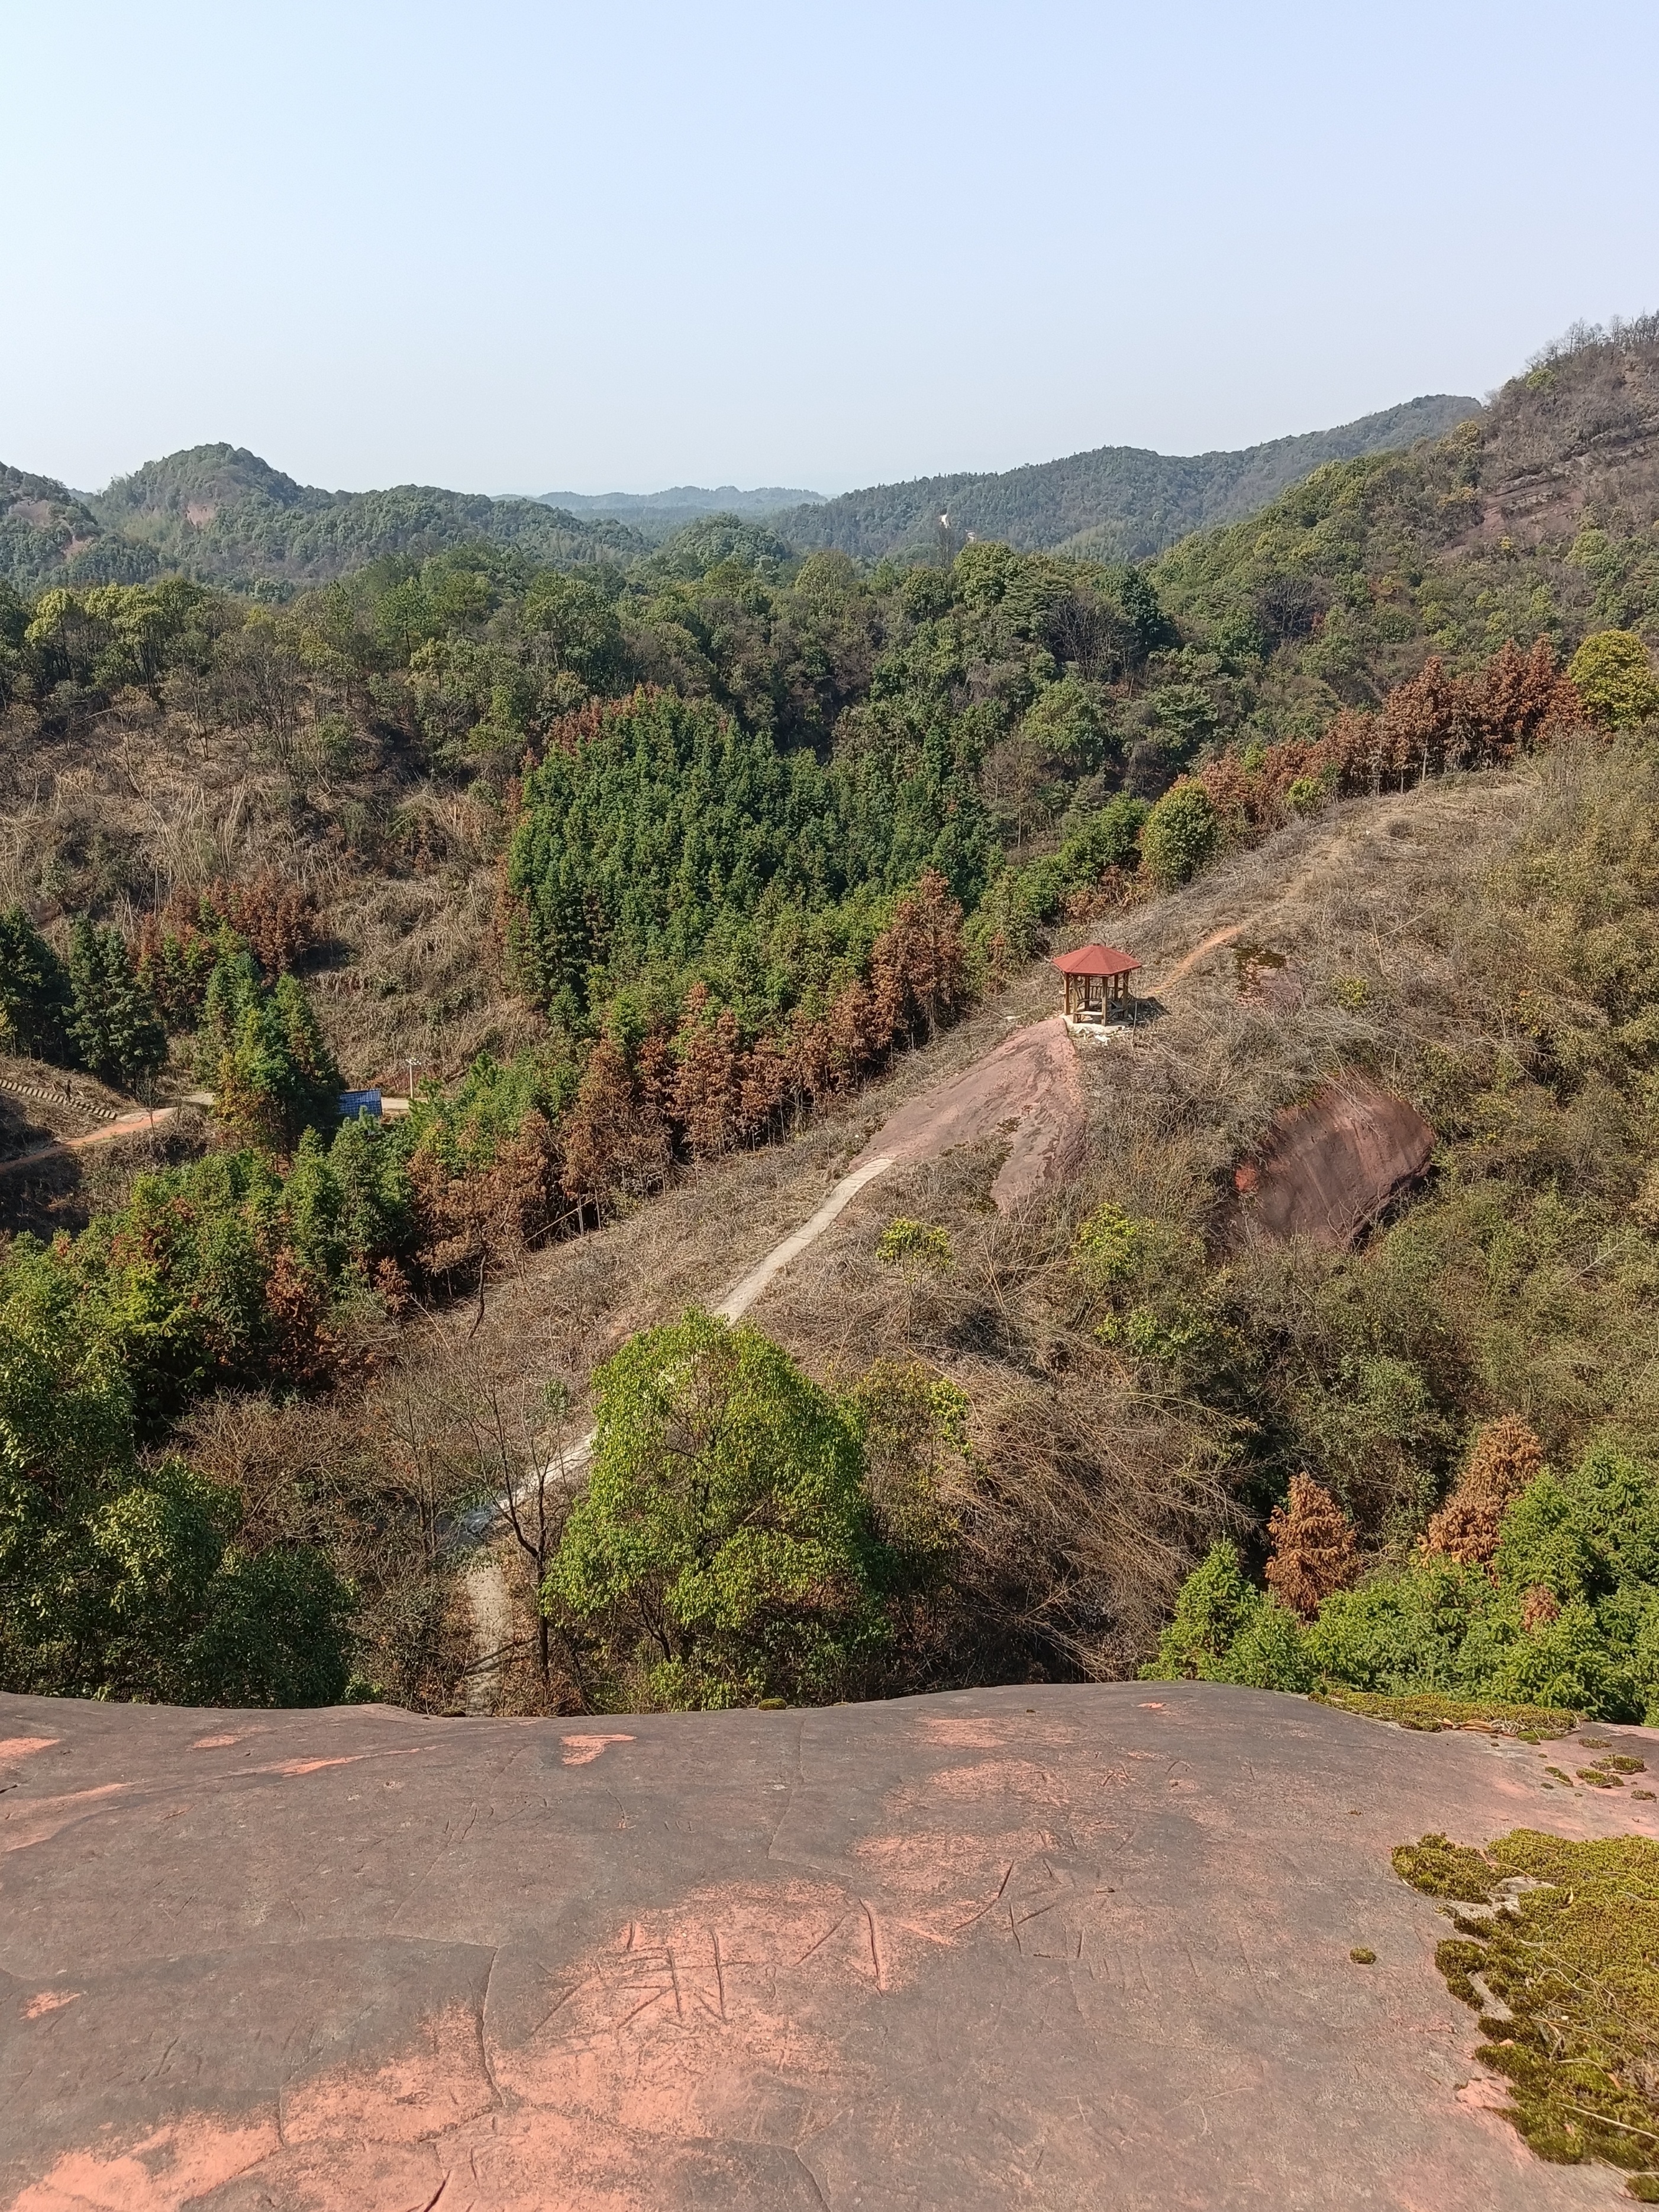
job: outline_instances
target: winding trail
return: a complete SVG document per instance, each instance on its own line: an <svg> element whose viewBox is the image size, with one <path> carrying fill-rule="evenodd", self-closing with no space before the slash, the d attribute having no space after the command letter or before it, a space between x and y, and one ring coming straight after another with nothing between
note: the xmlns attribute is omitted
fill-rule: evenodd
<svg viewBox="0 0 1659 2212"><path fill-rule="evenodd" d="M712 1310L717 1316L736 1322L757 1301L773 1279L833 1224L861 1189L895 1164L896 1155L884 1152L862 1160L835 1184L826 1199L802 1226L778 1243Z"/></svg>
<svg viewBox="0 0 1659 2212"><path fill-rule="evenodd" d="M1173 969L1157 984L1148 988L1147 996L1158 997L1185 977L1202 957L1209 952L1237 939L1249 925L1247 921L1225 927L1212 933L1184 956Z"/></svg>
<svg viewBox="0 0 1659 2212"><path fill-rule="evenodd" d="M473 1624L475 1656L466 1672L465 1709L469 1715L493 1713L514 1644L512 1603L503 1565L492 1543L508 1522L508 1500L504 1498L472 1510L457 1522L457 1536L479 1549L465 1576ZM781 1240L712 1310L714 1315L734 1323L750 1310L775 1279L832 1225L859 1193L896 1164L894 1155L881 1154L863 1159L840 1179L806 1222ZM586 1469L597 1437L592 1430L567 1449L562 1456L562 1480L571 1489ZM512 1503L524 1500L547 1471L532 1468L514 1486Z"/></svg>
<svg viewBox="0 0 1659 2212"><path fill-rule="evenodd" d="M152 1109L139 1108L89 1132L58 1139L0 1162L0 1176L41 1164L51 1159L162 1127L174 1117L179 1109L170 1106Z"/></svg>
<svg viewBox="0 0 1659 2212"><path fill-rule="evenodd" d="M1083 1141L1085 1106L1075 1048L1059 1015L1024 1025L961 1072L896 1107L883 1126L805 1223L775 1244L711 1310L733 1323L749 1311L778 1276L831 1227L856 1197L895 1166L911 1165L998 1132L1008 1138L1007 1153L993 1189L997 1204L1006 1209L1016 1206L1067 1165ZM532 1495L548 1471L532 1468L505 1497L473 1509L455 1524L458 1540L477 1552L466 1573L474 1626L474 1656L465 1675L468 1712L494 1711L512 1648L512 1602L497 1541L510 1522L510 1509ZM564 1452L562 1482L571 1490L588 1467L595 1439L591 1431Z"/></svg>

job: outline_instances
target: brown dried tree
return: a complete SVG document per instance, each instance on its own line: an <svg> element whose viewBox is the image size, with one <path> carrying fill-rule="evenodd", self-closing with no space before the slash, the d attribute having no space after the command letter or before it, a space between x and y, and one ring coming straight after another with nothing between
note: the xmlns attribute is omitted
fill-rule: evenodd
<svg viewBox="0 0 1659 2212"><path fill-rule="evenodd" d="M1266 1569L1266 1580L1281 1601L1304 1620L1312 1620L1327 1596L1354 1584L1361 1570L1352 1525L1330 1492L1304 1473L1291 1478L1287 1502L1273 1511L1268 1525L1273 1550Z"/></svg>
<svg viewBox="0 0 1659 2212"><path fill-rule="evenodd" d="M659 1186L667 1172L672 1152L667 1129L656 1106L641 1099L625 1053L613 1041L602 1037L591 1052L577 1094L561 1130L563 1156L562 1189L585 1212L591 1206L596 1217L613 1192L639 1197Z"/></svg>
<svg viewBox="0 0 1659 2212"><path fill-rule="evenodd" d="M1522 1601L1522 1622L1526 1632L1533 1633L1559 1619L1561 1607L1553 1592L1546 1585L1532 1585L1525 1591Z"/></svg>
<svg viewBox="0 0 1659 2212"><path fill-rule="evenodd" d="M1507 1414L1483 1425L1475 1436L1461 1480L1444 1505L1431 1519L1422 1543L1426 1553L1449 1558L1464 1565L1484 1565L1496 1553L1504 1510L1542 1470L1546 1460L1541 1442L1529 1425L1517 1416Z"/></svg>

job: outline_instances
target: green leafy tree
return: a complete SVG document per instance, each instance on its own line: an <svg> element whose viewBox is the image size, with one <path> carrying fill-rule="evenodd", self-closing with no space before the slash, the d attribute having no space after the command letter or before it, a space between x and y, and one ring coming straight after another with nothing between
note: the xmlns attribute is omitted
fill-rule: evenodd
<svg viewBox="0 0 1659 2212"><path fill-rule="evenodd" d="M240 1504L234 1493L204 1481L175 1457L146 1468L134 1453L132 1393L115 1344L80 1327L64 1301L62 1283L38 1270L10 1274L0 1310L0 1686L12 1692L259 1705L331 1702L344 1691L343 1636L350 1595L319 1553L301 1549L252 1553L239 1546Z"/></svg>
<svg viewBox="0 0 1659 2212"><path fill-rule="evenodd" d="M1299 1620L1277 1597L1257 1590L1246 1578L1236 1546L1224 1540L1217 1542L1181 1589L1170 1624L1161 1634L1157 1660L1142 1672L1146 1679L1219 1681L1286 1691L1305 1691L1314 1680Z"/></svg>
<svg viewBox="0 0 1659 2212"><path fill-rule="evenodd" d="M1212 860L1221 842L1222 823L1206 790L1196 781L1177 783L1152 805L1141 833L1140 846L1143 865L1149 877L1161 890L1175 890L1192 878Z"/></svg>
<svg viewBox="0 0 1659 2212"><path fill-rule="evenodd" d="M25 910L16 904L0 911L0 1050L55 1059L64 1049L71 1000L69 976L52 949L35 928Z"/></svg>
<svg viewBox="0 0 1659 2212"><path fill-rule="evenodd" d="M1059 856L1067 887L1093 881L1112 868L1132 872L1138 861L1139 840L1149 811L1146 802L1125 793L1079 823L1063 840Z"/></svg>
<svg viewBox="0 0 1659 2212"><path fill-rule="evenodd" d="M819 1703L855 1690L890 1634L878 1596L886 1560L871 1522L857 1426L849 1413L763 1335L693 1310L680 1322L636 1336L596 1375L597 1439L587 1492L573 1509L544 1589L544 1603L598 1637L617 1668L638 1668L653 1702L667 1706L716 1707L776 1698Z"/></svg>
<svg viewBox="0 0 1659 2212"><path fill-rule="evenodd" d="M1646 645L1639 636L1628 630L1611 629L1595 633L1584 640L1568 666L1567 677L1593 720L1608 728L1631 728L1659 712L1659 680L1655 678Z"/></svg>
<svg viewBox="0 0 1659 2212"><path fill-rule="evenodd" d="M69 965L73 1010L69 1035L82 1064L94 1075L128 1091L160 1069L167 1059L167 1036L153 1002L139 981L123 937L113 927L94 927L82 915L72 927Z"/></svg>
<svg viewBox="0 0 1659 2212"><path fill-rule="evenodd" d="M1433 1692L1463 1699L1561 1707L1611 1720L1659 1722L1659 1483L1651 1469L1611 1443L1593 1443L1565 1477L1544 1469L1504 1510L1491 1569L1425 1548L1407 1565L1327 1594L1307 1626L1247 1581L1235 1548L1218 1544L1182 1588L1152 1673L1162 1680L1183 1676L1278 1688L1309 1687L1316 1681L1397 1697Z"/></svg>

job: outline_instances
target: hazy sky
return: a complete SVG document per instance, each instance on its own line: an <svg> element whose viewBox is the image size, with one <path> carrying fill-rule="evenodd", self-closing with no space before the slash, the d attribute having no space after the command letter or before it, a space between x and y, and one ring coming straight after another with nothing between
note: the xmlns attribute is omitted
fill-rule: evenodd
<svg viewBox="0 0 1659 2212"><path fill-rule="evenodd" d="M1409 4L1076 4L1076 0L687 6L284 0L279 6L0 0L0 168L8 208L0 459L92 489L153 455L210 439L247 445L303 480L354 489L414 479L477 490L649 489L679 481L842 487L949 469L1003 467L1107 442L1193 452L1328 425L1426 391L1486 392L1569 322L1659 306L1659 172L1653 161L1659 9L1649 0Z"/></svg>

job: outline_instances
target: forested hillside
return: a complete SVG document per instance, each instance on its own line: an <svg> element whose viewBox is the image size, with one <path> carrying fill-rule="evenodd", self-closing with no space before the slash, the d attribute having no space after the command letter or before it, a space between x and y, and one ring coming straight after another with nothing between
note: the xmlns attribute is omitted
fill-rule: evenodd
<svg viewBox="0 0 1659 2212"><path fill-rule="evenodd" d="M240 591L285 596L297 586L326 581L384 556L422 558L461 544L483 543L514 550L544 566L629 558L643 551L646 541L611 519L578 520L532 499L493 500L416 485L361 494L331 493L300 484L251 453L223 444L196 447L149 464L83 501L48 480L0 471L0 561L15 587L139 580L170 572Z"/></svg>
<svg viewBox="0 0 1659 2212"><path fill-rule="evenodd" d="M141 581L155 573L158 564L151 550L106 530L85 502L58 482L0 465L0 577L18 590L33 590L50 579L82 586Z"/></svg>
<svg viewBox="0 0 1659 2212"><path fill-rule="evenodd" d="M809 1127L1018 974L1053 930L1122 915L1343 800L1638 731L1657 700L1646 646L1659 629L1659 343L1647 325L1559 349L1438 444L1328 464L1257 517L1135 567L974 544L945 564L798 556L763 526L708 518L627 563L480 540L373 561L269 606L185 577L0 591L0 997L9 1081L214 1100L124 1170L7 1181L16 1237L0 1258L0 1677L16 1686L253 1700L364 1690L441 1705L457 1695L458 1596L447 1516L545 1442L598 1352L565 1346L538 1413L429 1380L450 1302L477 1301L708 1164ZM1180 1237L1104 1238L1091 1329L932 1341L926 1376L872 1366L828 1408L763 1359L753 1372L830 1442L842 1549L799 1592L858 1588L858 1648L830 1637L802 1692L1126 1662L1147 1650L1146 1595L1112 1583L1099 1632L1022 1630L1019 1598L948 1601L950 1545L902 1504L936 1460L1012 1448L980 1384L999 1361L1134 1360L1242 1442L1158 1557L1183 1559L1283 1492L1292 1435L1313 1452L1355 1341L1332 1321L1304 1396L1264 1442L1233 1429L1254 1366L1191 1371L1200 1322L1237 1349L1257 1327L1202 1249L1208 1133L1180 1134ZM1558 940L1589 927L1560 877L1625 819L1606 777L1583 802L1565 788L1553 842L1508 896L1556 981L1600 1009L1565 1024L1468 997L1482 1038L1501 1020L1554 1103L1516 1122L1486 1044L1447 1089L1478 1165L1487 1122L1547 1179L1582 1146L1586 1083L1638 1097L1645 1054L1647 866L1633 848L1607 896L1634 922L1600 978L1578 974ZM240 510L325 520L244 457L216 448L123 495L128 522L204 533ZM639 1694L595 1551L566 1560L563 1697ZM1437 1372L1434 1418L1363 1535L1377 1541L1445 1482L1457 1424L1492 1410L1484 1352ZM1398 1025L1356 1012L1381 986L1342 973L1318 1050L1395 1051ZM384 1130L336 1121L340 1081L410 1087L416 1109ZM27 483L15 495L69 560L86 510ZM1597 1222L1644 1173L1641 1129L1623 1120ZM757 1678L731 1654L672 1694L723 1698ZM929 1247L922 1224L893 1262L915 1317ZM872 1550L859 1468L886 1486L887 1534ZM1447 913L1479 914L1451 847ZM1604 1020L1619 1024L1613 1060L1586 1058ZM39 1134L11 1092L12 1148Z"/></svg>
<svg viewBox="0 0 1659 2212"><path fill-rule="evenodd" d="M1478 402L1441 395L1419 398L1331 430L1285 437L1247 449L1181 457L1127 447L1108 447L993 475L963 473L860 490L771 518L772 526L799 550L832 547L866 559L933 552L939 544L943 514L955 545L972 538L994 538L1028 550L1057 550L1108 560L1145 559L1189 532L1250 513L1325 462L1408 447L1480 415Z"/></svg>

